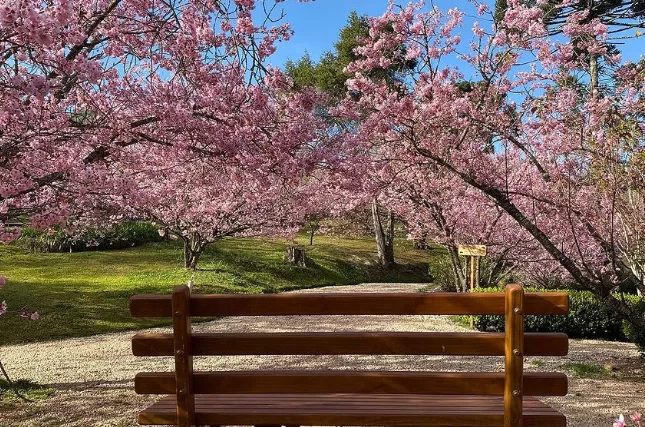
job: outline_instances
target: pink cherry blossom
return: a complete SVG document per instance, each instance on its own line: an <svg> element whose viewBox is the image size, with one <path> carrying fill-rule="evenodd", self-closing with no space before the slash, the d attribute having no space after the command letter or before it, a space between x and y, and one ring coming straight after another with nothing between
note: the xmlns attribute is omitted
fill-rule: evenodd
<svg viewBox="0 0 645 427"><path fill-rule="evenodd" d="M358 59L347 66L346 72L354 74L347 84L352 92L334 112L344 120L361 123L350 135L362 152L366 181L362 187L387 201L411 224L414 235L427 235L449 247L462 242L487 244L493 248L492 254L510 256L514 271L538 282L547 276L576 281L580 287L596 293L624 318L645 331L645 319L606 291L616 285L629 283L645 294L645 266L638 256L645 249L644 226L645 203L641 127L636 126L632 135L619 132L620 124L645 113L643 64L618 71L620 78L599 97L597 88L582 88L561 83L572 75L590 75L589 61L571 48L572 38L583 41L575 47L614 64L621 59L608 55L606 47L607 27L582 15L570 15L562 34L550 38L540 7L529 7L523 2L510 2L502 25L492 29L489 38L483 33L471 46L472 53L457 53L459 35L464 35L462 11L423 10L417 1L401 9L392 8L371 21L369 35L355 51ZM397 82L384 81L373 74L400 44L423 47L414 53L418 66L402 73ZM398 29L394 32L382 31L387 25ZM460 70L475 69L467 76Z"/></svg>
<svg viewBox="0 0 645 427"><path fill-rule="evenodd" d="M190 0L180 4L151 1L89 3L76 0L57 6L33 0L25 0L19 8L8 4L0 8L0 19L8 36L3 40L7 63L17 63L17 73L12 66L1 69L2 94L0 155L0 213L8 219L30 212L29 225L44 229L61 223L76 229L92 225L113 223L127 217L149 218L198 250L224 236L292 232L295 225L307 212L294 206L316 165L333 162L335 156L316 110L319 95L312 91L293 93L285 76L265 63L278 44L292 36L288 25L257 13L258 0L240 0L223 4ZM0 239L16 239L20 230L5 226L0 222ZM263 1L261 10L273 10Z"/></svg>

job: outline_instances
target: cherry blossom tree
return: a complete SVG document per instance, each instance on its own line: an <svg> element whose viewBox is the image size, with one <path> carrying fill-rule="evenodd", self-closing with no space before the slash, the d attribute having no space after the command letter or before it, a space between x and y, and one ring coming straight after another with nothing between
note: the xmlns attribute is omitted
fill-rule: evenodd
<svg viewBox="0 0 645 427"><path fill-rule="evenodd" d="M640 67L621 63L620 57L610 55L604 41L610 28L595 19L587 20L580 14L570 14L560 36L550 37L543 21L543 10L509 1L503 25L485 29L479 22L472 26L471 54L461 52L464 12L454 9L445 12L413 3L403 9L391 5L387 13L370 21L370 36L356 52L362 57L347 68L357 76L348 82L350 90L361 92L360 100L348 98L337 113L362 123L357 138L407 165L425 164L472 187L512 218L580 287L592 291L623 318L645 332L645 319L636 309L620 298L620 292L632 288L645 291L645 283L633 272L627 253L634 253L634 246L621 248L622 242L632 242L642 236L643 224L628 224L626 212L634 212L627 202L629 192L642 187L643 128L638 118L643 116L645 106L642 81L645 75ZM617 70L612 87L604 91L572 84L572 77L589 79L588 59L574 53L569 40L581 34L592 35L581 42L585 51L600 57ZM406 44L406 59L417 59L417 66L395 89L369 77L369 69L388 66L391 47ZM471 88L467 92L458 87L466 70L472 70ZM479 13L488 13L485 5L478 6Z"/></svg>
<svg viewBox="0 0 645 427"><path fill-rule="evenodd" d="M338 121L336 117L328 115L327 110L338 103L347 93L346 81L353 76L346 68L348 64L358 58L355 49L359 44L360 40L368 36L369 26L366 16L360 16L355 12L351 12L345 26L341 29L333 50L325 52L317 63L313 62L307 53L297 62L288 61L285 66L285 72L294 80L294 89L313 87L326 94L327 102L320 106L321 113L329 122L330 132L335 132L334 127L345 128L353 126L351 121ZM387 269L395 268L394 243L395 217L394 212L390 207L381 205L384 200L381 187L369 183L360 187L354 184L342 198L359 199L371 212L370 219L376 242L378 264ZM405 60L393 53L406 50L404 44L392 48L389 56L394 59L385 67L374 67L369 73L371 78L380 80L389 84L399 80L399 72L414 66L414 60ZM361 160L362 156L351 156L346 159L369 168L372 167ZM391 27L385 29L391 32Z"/></svg>
<svg viewBox="0 0 645 427"><path fill-rule="evenodd" d="M388 202L407 223L411 239L423 238L444 246L447 250L451 276L454 287L458 292L466 292L469 286L466 262L458 253L458 245L463 244L485 244L489 251L482 270L481 281L482 286L495 286L521 267L525 273L529 263L542 263L547 257L531 236L527 233L500 208L479 192L453 176L429 171L427 162L421 165L408 165L400 168L389 185L387 193Z"/></svg>
<svg viewBox="0 0 645 427"><path fill-rule="evenodd" d="M278 1L235 0L227 3L199 0L175 2L117 0L73 1L54 3L23 0L0 3L0 79L2 104L0 146L0 234L5 241L16 237L19 230L6 225L19 219L39 228L74 220L76 225L98 221L112 221L129 215L150 218L185 240L188 267L194 267L203 249L216 238L293 222L284 215L286 205L315 165L330 156L313 112L315 93L291 93L283 75L265 64L279 42L291 36L288 25L279 23ZM257 6L266 13L255 13Z"/></svg>
<svg viewBox="0 0 645 427"><path fill-rule="evenodd" d="M311 94L295 94L282 103L252 104L239 112L240 118L217 129L208 128L208 133L216 132L223 140L229 132L232 140L246 136L252 143L245 147L235 146L235 159L223 154L220 159L187 150L171 159L167 158L165 149L146 150L144 157L140 153L131 153L136 158L143 157L145 161L143 170L140 159L135 168L122 170L118 178L137 185L128 186L128 190L109 199L114 210L123 214L148 218L184 241L186 268L195 268L200 256L209 244L223 237L253 234L274 234L297 230L296 224L309 212L303 201L307 174L313 169L325 151L322 146L314 148L302 142L321 141L316 134L317 120L311 108ZM234 123L243 123L242 117L250 117L259 113L263 115L264 124L260 127L256 121L247 129ZM199 129L189 135L192 142L203 139L205 149L210 149L210 134L203 135ZM222 98L222 110L232 104ZM120 163L128 164L129 152ZM117 194L108 188L106 194Z"/></svg>

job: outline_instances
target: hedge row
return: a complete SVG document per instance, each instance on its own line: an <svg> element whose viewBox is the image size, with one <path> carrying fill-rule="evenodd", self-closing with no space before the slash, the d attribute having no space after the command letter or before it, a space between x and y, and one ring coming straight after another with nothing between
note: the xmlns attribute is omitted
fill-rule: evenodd
<svg viewBox="0 0 645 427"><path fill-rule="evenodd" d="M602 302L590 292L565 290L570 296L570 310L568 315L559 315L525 316L525 332L564 332L571 338L579 338L600 339L620 341L629 341L633 339L628 328L624 328L622 320ZM475 316L474 321L475 328L480 331L504 332L504 316L481 315L483 316ZM642 298L634 295L627 295L626 299L643 310ZM478 289L477 292L502 292L502 288L489 288L487 289ZM524 288L529 292L539 290Z"/></svg>
<svg viewBox="0 0 645 427"><path fill-rule="evenodd" d="M128 221L110 228L102 229L90 229L79 235L72 235L60 230L49 232L35 230L27 228L22 231L17 243L33 252L76 252L96 250L103 250L122 249L141 245L146 243L155 242L163 240L156 226L148 222L140 221Z"/></svg>

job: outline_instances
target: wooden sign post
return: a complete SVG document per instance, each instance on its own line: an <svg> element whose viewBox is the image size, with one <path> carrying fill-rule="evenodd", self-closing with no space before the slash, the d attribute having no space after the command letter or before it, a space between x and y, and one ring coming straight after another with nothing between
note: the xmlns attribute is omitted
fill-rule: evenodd
<svg viewBox="0 0 645 427"><path fill-rule="evenodd" d="M484 245L458 245L458 254L469 258L470 270L470 292L473 292L474 288L479 286L480 278L480 261L481 257L485 257L487 254L487 247ZM474 327L474 319L472 315L470 318L470 326L472 330Z"/></svg>

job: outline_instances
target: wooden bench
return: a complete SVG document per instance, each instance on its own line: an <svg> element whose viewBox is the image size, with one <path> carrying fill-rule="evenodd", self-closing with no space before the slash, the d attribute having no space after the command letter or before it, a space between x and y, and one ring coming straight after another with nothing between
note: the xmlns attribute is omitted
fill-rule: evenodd
<svg viewBox="0 0 645 427"><path fill-rule="evenodd" d="M138 419L139 424L298 426L303 425L406 426L447 426L566 427L566 417L538 400L533 396L561 396L567 394L567 376L560 373L523 373L523 356L562 356L568 353L568 336L556 333L524 333L524 315L567 314L569 297L563 293L524 293L520 285L509 285L504 293L451 294L446 293L334 294L191 295L189 286L178 287L171 296L137 295L130 300L130 313L136 317L173 317L173 334L136 334L132 341L134 356L175 356L175 372L142 372L135 377L135 391L140 394L168 395L140 413ZM226 333L191 333L190 316L363 315L433 315L502 314L506 316L506 333L392 332ZM504 372L436 372L315 370L281 371L193 372L193 356L222 355L349 355L441 355L504 356Z"/></svg>

